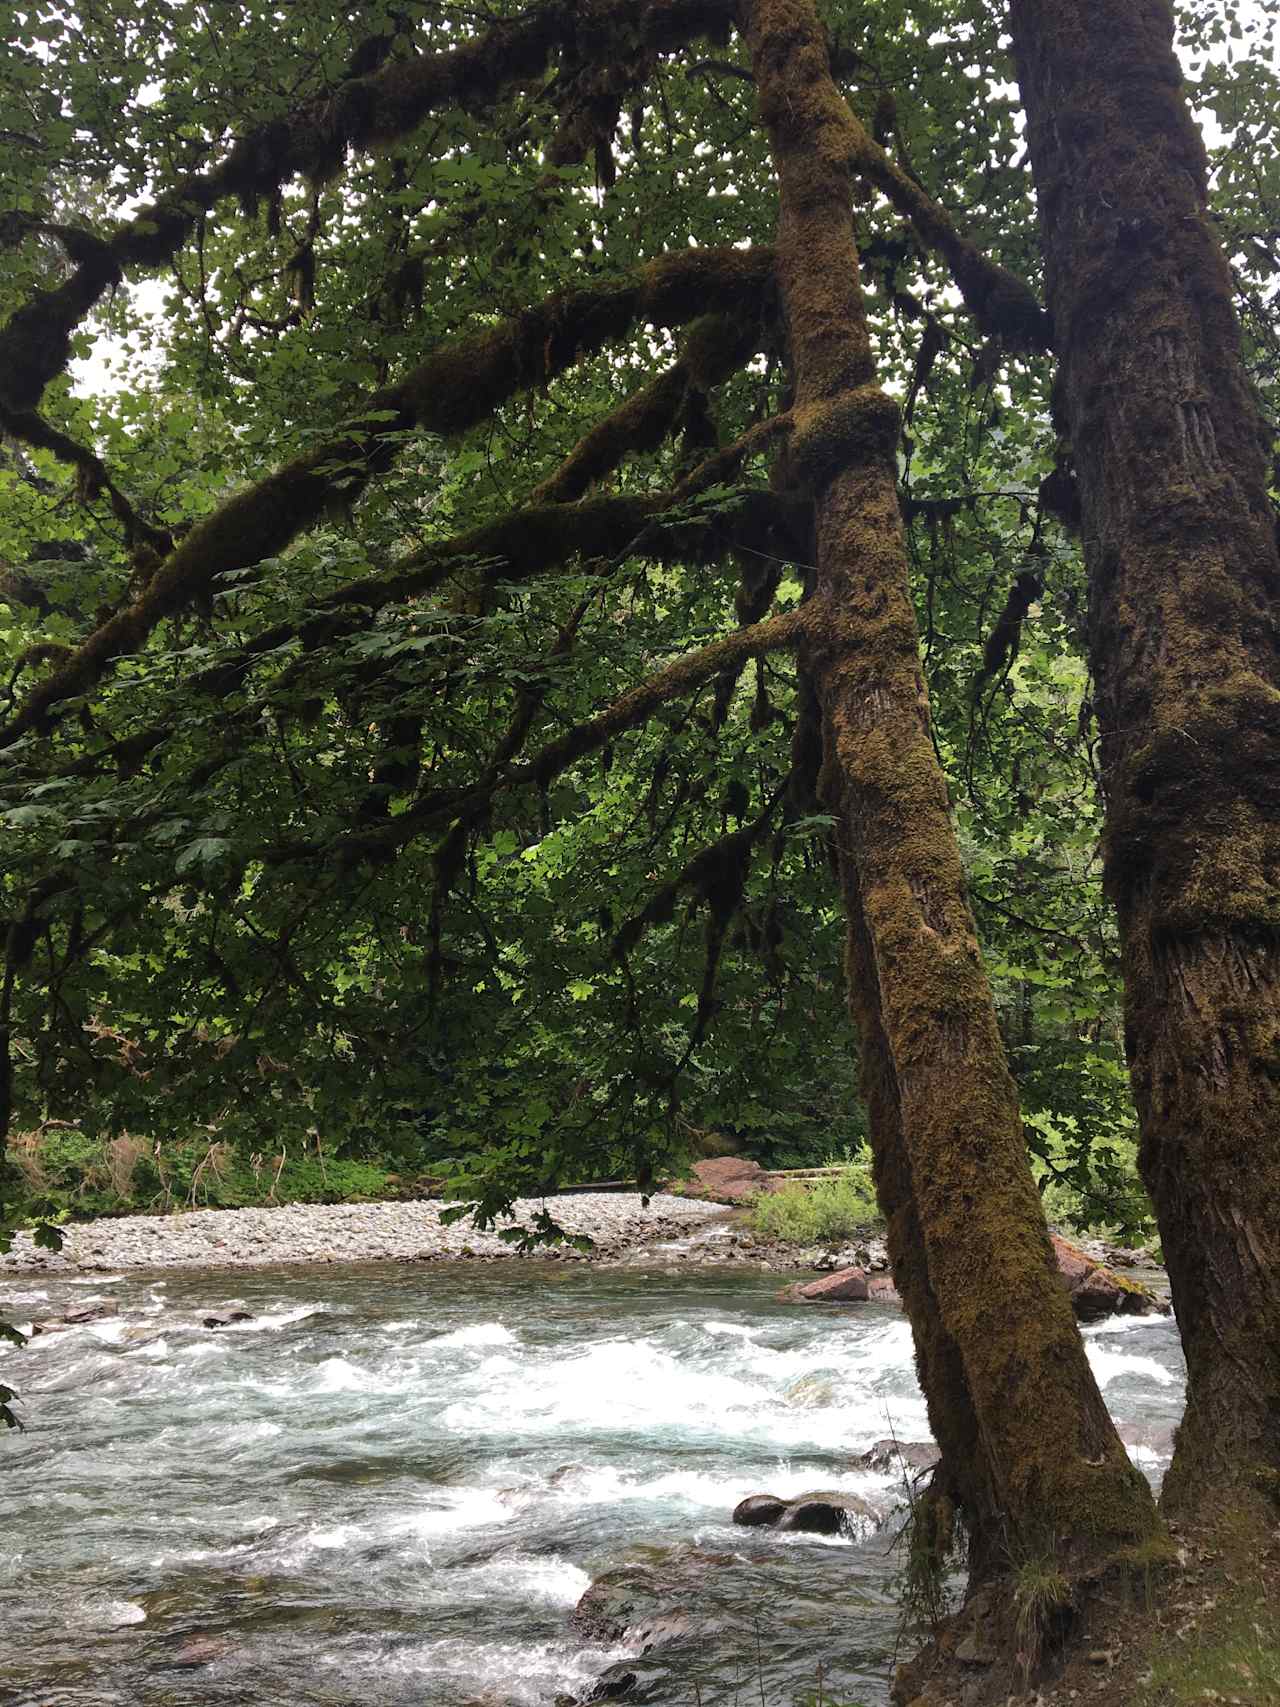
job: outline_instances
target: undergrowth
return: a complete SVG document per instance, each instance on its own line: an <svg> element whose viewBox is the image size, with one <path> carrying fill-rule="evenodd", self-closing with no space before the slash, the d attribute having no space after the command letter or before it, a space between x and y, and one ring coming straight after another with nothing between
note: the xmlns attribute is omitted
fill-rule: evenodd
<svg viewBox="0 0 1280 1707"><path fill-rule="evenodd" d="M757 1199L752 1209L752 1228L762 1236L787 1243L806 1244L837 1243L857 1236L875 1225L880 1218L868 1159L861 1157L848 1162L838 1176L806 1183L801 1181Z"/></svg>
<svg viewBox="0 0 1280 1707"><path fill-rule="evenodd" d="M1211 1620L1189 1640L1172 1640L1152 1663L1143 1707L1190 1707L1190 1703L1217 1702L1233 1707L1280 1707L1280 1637L1275 1610L1261 1601Z"/></svg>
<svg viewBox="0 0 1280 1707"><path fill-rule="evenodd" d="M91 1138L73 1126L55 1126L18 1135L9 1141L8 1177L3 1184L6 1221L61 1221L198 1208L229 1208L290 1203L316 1203L385 1198L396 1195L397 1177L373 1161L331 1158L315 1142L300 1154L289 1149L243 1155L228 1144L203 1138L149 1145L127 1134L110 1139Z"/></svg>

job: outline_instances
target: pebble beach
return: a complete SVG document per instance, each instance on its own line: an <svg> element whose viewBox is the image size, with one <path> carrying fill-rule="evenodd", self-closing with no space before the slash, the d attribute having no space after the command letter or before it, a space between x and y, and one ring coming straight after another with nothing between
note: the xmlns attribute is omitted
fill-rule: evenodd
<svg viewBox="0 0 1280 1707"><path fill-rule="evenodd" d="M126 1270L244 1268L349 1262L505 1259L519 1254L512 1243L465 1220L445 1226L440 1219L443 1204L427 1201L194 1210L165 1216L137 1216L103 1219L66 1226L62 1251L55 1253L36 1246L29 1233L16 1234L11 1252L0 1257L0 1272L112 1272ZM541 1248L536 1255L564 1260L618 1260L630 1253L707 1231L719 1245L734 1238L727 1224L731 1211L722 1206L665 1194L653 1194L646 1207L638 1193L581 1193L543 1200L520 1200L505 1227L526 1226L545 1207L568 1233L589 1236L595 1242L588 1258L569 1247Z"/></svg>

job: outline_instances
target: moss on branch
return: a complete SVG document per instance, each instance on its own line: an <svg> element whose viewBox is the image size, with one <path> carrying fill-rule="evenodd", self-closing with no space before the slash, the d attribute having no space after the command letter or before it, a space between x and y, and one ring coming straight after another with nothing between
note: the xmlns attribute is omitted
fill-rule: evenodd
<svg viewBox="0 0 1280 1707"><path fill-rule="evenodd" d="M189 174L105 239L71 228L55 227L77 266L71 278L55 290L36 290L0 333L0 403L19 416L38 407L46 385L66 366L74 329L129 266L165 266L214 206L233 196L249 211L299 174L320 182L334 175L348 149L380 148L413 131L430 112L455 105L473 114L488 109L513 90L541 80L555 52L574 40L582 11L576 0L546 0L521 16L495 24L487 32L444 52L393 56L363 75L352 75L302 101L289 112L253 127L214 168ZM733 12L730 0L650 0L632 26L653 53L665 52L698 34L721 34ZM353 58L353 69L361 64L364 43Z"/></svg>
<svg viewBox="0 0 1280 1707"><path fill-rule="evenodd" d="M138 651L156 625L206 591L216 575L248 567L280 551L321 517L339 476L348 493L392 464L402 431L415 425L443 435L457 434L482 421L517 390L550 381L584 354L625 335L635 323L676 326L708 310L740 310L758 300L771 276L771 251L727 249L675 251L599 287L556 294L516 319L449 341L393 386L368 394L363 405L336 435L228 500L184 537L133 601L92 632L61 668L37 685L0 731L0 746L7 746L28 731L46 728L56 705L91 688L120 656Z"/></svg>

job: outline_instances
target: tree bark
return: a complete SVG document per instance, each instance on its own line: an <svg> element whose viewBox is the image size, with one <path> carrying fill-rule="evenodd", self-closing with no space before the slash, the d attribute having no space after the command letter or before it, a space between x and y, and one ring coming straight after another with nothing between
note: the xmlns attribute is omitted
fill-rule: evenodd
<svg viewBox="0 0 1280 1707"><path fill-rule="evenodd" d="M1187 1407L1164 1497L1169 1508L1194 1509L1223 1490L1262 1485L1280 1494L1280 626L1280 557L1267 483L1269 443L1244 370L1229 273L1207 212L1205 155L1181 86L1168 0L1013 0L1011 22L1038 196L1059 370L1058 405L1077 465L1090 589L1090 643L1106 802L1105 879L1119 918L1125 983L1126 1044L1141 1130L1141 1170L1155 1205L1188 1365Z"/></svg>
<svg viewBox="0 0 1280 1707"><path fill-rule="evenodd" d="M1085 1572L1157 1531L1158 1522L1147 1486L1129 1463L1093 1380L1068 1301L1055 1270L989 990L982 970L944 783L933 747L896 490L897 408L877 387L853 231L850 169L858 150L858 128L830 76L825 37L812 0L743 0L742 17L781 192L776 272L796 386L788 462L814 495L817 569L803 656L822 710L822 793L834 815L849 919L855 1010L876 1020L887 1045L901 1126L900 1150L880 1113L881 1181L888 1181L899 1246L924 1253L925 1281L906 1292L924 1380L939 1382L939 1325L962 1372L995 1512L965 1511L983 1552L998 1546L1007 1565L1052 1554ZM954 1395L933 1393L939 1411Z"/></svg>

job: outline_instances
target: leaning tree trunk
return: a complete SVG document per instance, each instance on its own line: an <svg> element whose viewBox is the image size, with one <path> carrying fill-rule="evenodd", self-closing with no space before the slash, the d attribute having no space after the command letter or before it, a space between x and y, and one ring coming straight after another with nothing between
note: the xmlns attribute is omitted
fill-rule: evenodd
<svg viewBox="0 0 1280 1707"><path fill-rule="evenodd" d="M1208 216L1204 151L1181 87L1168 0L1013 0L1011 19L1045 246L1048 288L1060 364L1059 405L1077 469L1090 588L1090 643L1106 799L1106 878L1122 932L1128 1058L1141 1127L1141 1168L1155 1205L1188 1367L1187 1407L1166 1489L1166 1504L1187 1508L1222 1490L1260 1484L1280 1495L1280 623L1280 558L1267 483L1269 444L1243 368L1230 276Z"/></svg>
<svg viewBox="0 0 1280 1707"><path fill-rule="evenodd" d="M933 751L895 482L899 412L877 386L853 235L851 167L861 136L830 75L825 37L812 0L743 0L742 17L779 182L781 212L775 262L796 387L788 461L814 494L817 572L803 657L821 706L824 748L822 791L834 815L849 916L855 1011L876 1014L891 1060L901 1127L901 1154L883 1157L879 1174L912 1195L931 1298L962 1370L1006 1557L1013 1562L1051 1552L1085 1569L1157 1529L1147 1485L1129 1463L1094 1383L1066 1294L1058 1280L1027 1156L988 984L982 971L942 774ZM933 1322L921 1317L924 1287L907 1291L924 1379L934 1379Z"/></svg>

